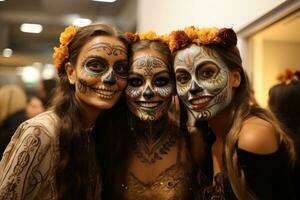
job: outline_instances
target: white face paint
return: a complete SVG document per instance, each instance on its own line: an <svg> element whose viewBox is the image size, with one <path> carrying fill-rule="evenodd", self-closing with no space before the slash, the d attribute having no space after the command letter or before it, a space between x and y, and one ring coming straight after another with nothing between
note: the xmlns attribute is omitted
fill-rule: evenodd
<svg viewBox="0 0 300 200"><path fill-rule="evenodd" d="M127 50L123 43L117 38L110 36L96 36L87 42L83 47L78 57L76 68L76 88L75 95L83 102L98 109L109 109L117 102L126 86L128 74L128 65Z"/></svg>
<svg viewBox="0 0 300 200"><path fill-rule="evenodd" d="M163 58L160 54L154 51L150 50L143 50L134 54L133 57L129 72L128 85L125 91L126 95L127 103L130 111L142 120L147 120L151 121L159 119L162 115L166 113L169 106L171 102L173 90L170 74L168 67Z"/></svg>
<svg viewBox="0 0 300 200"><path fill-rule="evenodd" d="M176 76L176 86L178 95L197 120L206 119L213 117L227 106L231 102L232 94L231 88L229 86L229 69L220 58L215 50L209 49L202 46L198 46L193 44L187 48L179 51L176 55L174 61L174 68Z"/></svg>

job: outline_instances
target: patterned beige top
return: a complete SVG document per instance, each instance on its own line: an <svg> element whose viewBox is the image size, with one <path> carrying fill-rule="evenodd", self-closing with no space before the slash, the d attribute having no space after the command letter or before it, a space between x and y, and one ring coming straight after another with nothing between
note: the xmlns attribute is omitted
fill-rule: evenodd
<svg viewBox="0 0 300 200"><path fill-rule="evenodd" d="M0 200L56 200L57 198L55 187L55 181L54 176L55 172L54 168L58 153L58 138L56 134L56 127L58 118L53 111L47 111L21 124L15 133L5 151L2 159L0 163Z"/></svg>

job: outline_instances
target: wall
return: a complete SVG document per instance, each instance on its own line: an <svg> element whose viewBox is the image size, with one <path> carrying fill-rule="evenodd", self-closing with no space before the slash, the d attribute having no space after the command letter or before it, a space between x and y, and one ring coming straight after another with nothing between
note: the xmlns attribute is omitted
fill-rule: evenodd
<svg viewBox="0 0 300 200"><path fill-rule="evenodd" d="M292 68L300 70L300 43L292 42L284 42L264 41L263 44L263 81L262 89L264 92L261 100L263 105L267 105L268 95L268 91L272 86L278 82L276 78L279 73L283 73L286 68Z"/></svg>
<svg viewBox="0 0 300 200"><path fill-rule="evenodd" d="M208 0L139 0L138 3L137 28L138 31L143 31L152 30L163 33L182 28L189 25L202 26L232 27L236 30L238 30L279 5L286 0Z"/></svg>

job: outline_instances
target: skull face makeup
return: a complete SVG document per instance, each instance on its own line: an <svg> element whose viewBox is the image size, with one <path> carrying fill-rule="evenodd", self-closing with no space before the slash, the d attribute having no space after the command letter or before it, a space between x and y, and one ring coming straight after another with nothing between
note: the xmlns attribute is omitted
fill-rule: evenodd
<svg viewBox="0 0 300 200"><path fill-rule="evenodd" d="M77 63L75 69L75 75L76 77L74 82L76 86L75 96L81 101L84 102L90 106L99 108L100 109L109 109L116 103L125 87L127 83L128 71L127 50L123 43L119 40L110 36L96 36L86 43L82 48L77 60Z"/></svg>
<svg viewBox="0 0 300 200"><path fill-rule="evenodd" d="M171 102L173 90L171 80L170 73L167 65L163 56L159 53L155 51L151 50L142 50L137 52L133 54L132 63L129 72L128 85L125 91L128 106L131 112L137 116L142 120L149 120L151 121L159 119L163 114L165 114Z"/></svg>
<svg viewBox="0 0 300 200"><path fill-rule="evenodd" d="M174 68L176 76L176 86L178 95L197 120L206 119L213 117L227 106L231 102L232 92L229 83L229 69L220 58L215 50L209 49L202 46L193 45L178 52L175 57L174 64Z"/></svg>

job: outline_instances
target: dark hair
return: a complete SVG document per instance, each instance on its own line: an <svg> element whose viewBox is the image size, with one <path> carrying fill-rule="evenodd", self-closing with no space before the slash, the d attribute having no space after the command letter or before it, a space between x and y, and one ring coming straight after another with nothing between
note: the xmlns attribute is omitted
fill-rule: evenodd
<svg viewBox="0 0 300 200"><path fill-rule="evenodd" d="M59 157L56 169L56 187L58 195L58 199L62 200L73 199L99 199L101 190L100 175L93 146L89 145L89 136L86 131L83 130L82 117L78 103L75 97L75 86L69 83L67 75L63 66L59 67L59 77L60 77L52 104L53 108L59 119L57 130L59 134ZM77 61L78 56L83 46L93 37L103 35L113 36L120 39L128 49L128 43L121 33L117 31L112 27L104 24L92 24L79 29L73 39L68 46L70 56L67 62L71 62L74 67Z"/></svg>
<svg viewBox="0 0 300 200"><path fill-rule="evenodd" d="M273 86L269 91L269 99L268 104L270 109L275 115L278 119L283 125L286 131L299 145L300 135L300 123L299 125L300 117L300 108L299 104L300 100L300 75L295 74L299 78L296 80L294 80L289 83L281 83Z"/></svg>
<svg viewBox="0 0 300 200"><path fill-rule="evenodd" d="M103 120L100 120L98 124L101 129L102 133L95 134L96 140L99 144L97 147L97 153L101 166L103 185L102 199L122 199L122 183L125 183L128 169L129 152L131 143L130 138L130 131L128 123L131 114L127 107L124 95L119 102L109 112ZM164 56L169 68L169 72L172 73L171 66L171 54L168 46L164 43L156 41L142 40L132 44L131 53L132 55L138 51L150 49L156 51Z"/></svg>
<svg viewBox="0 0 300 200"><path fill-rule="evenodd" d="M45 96L42 98L41 99L45 107L47 108L51 102L54 92L57 82L57 80L53 78L54 79L48 79L42 80L43 89L45 93Z"/></svg>

